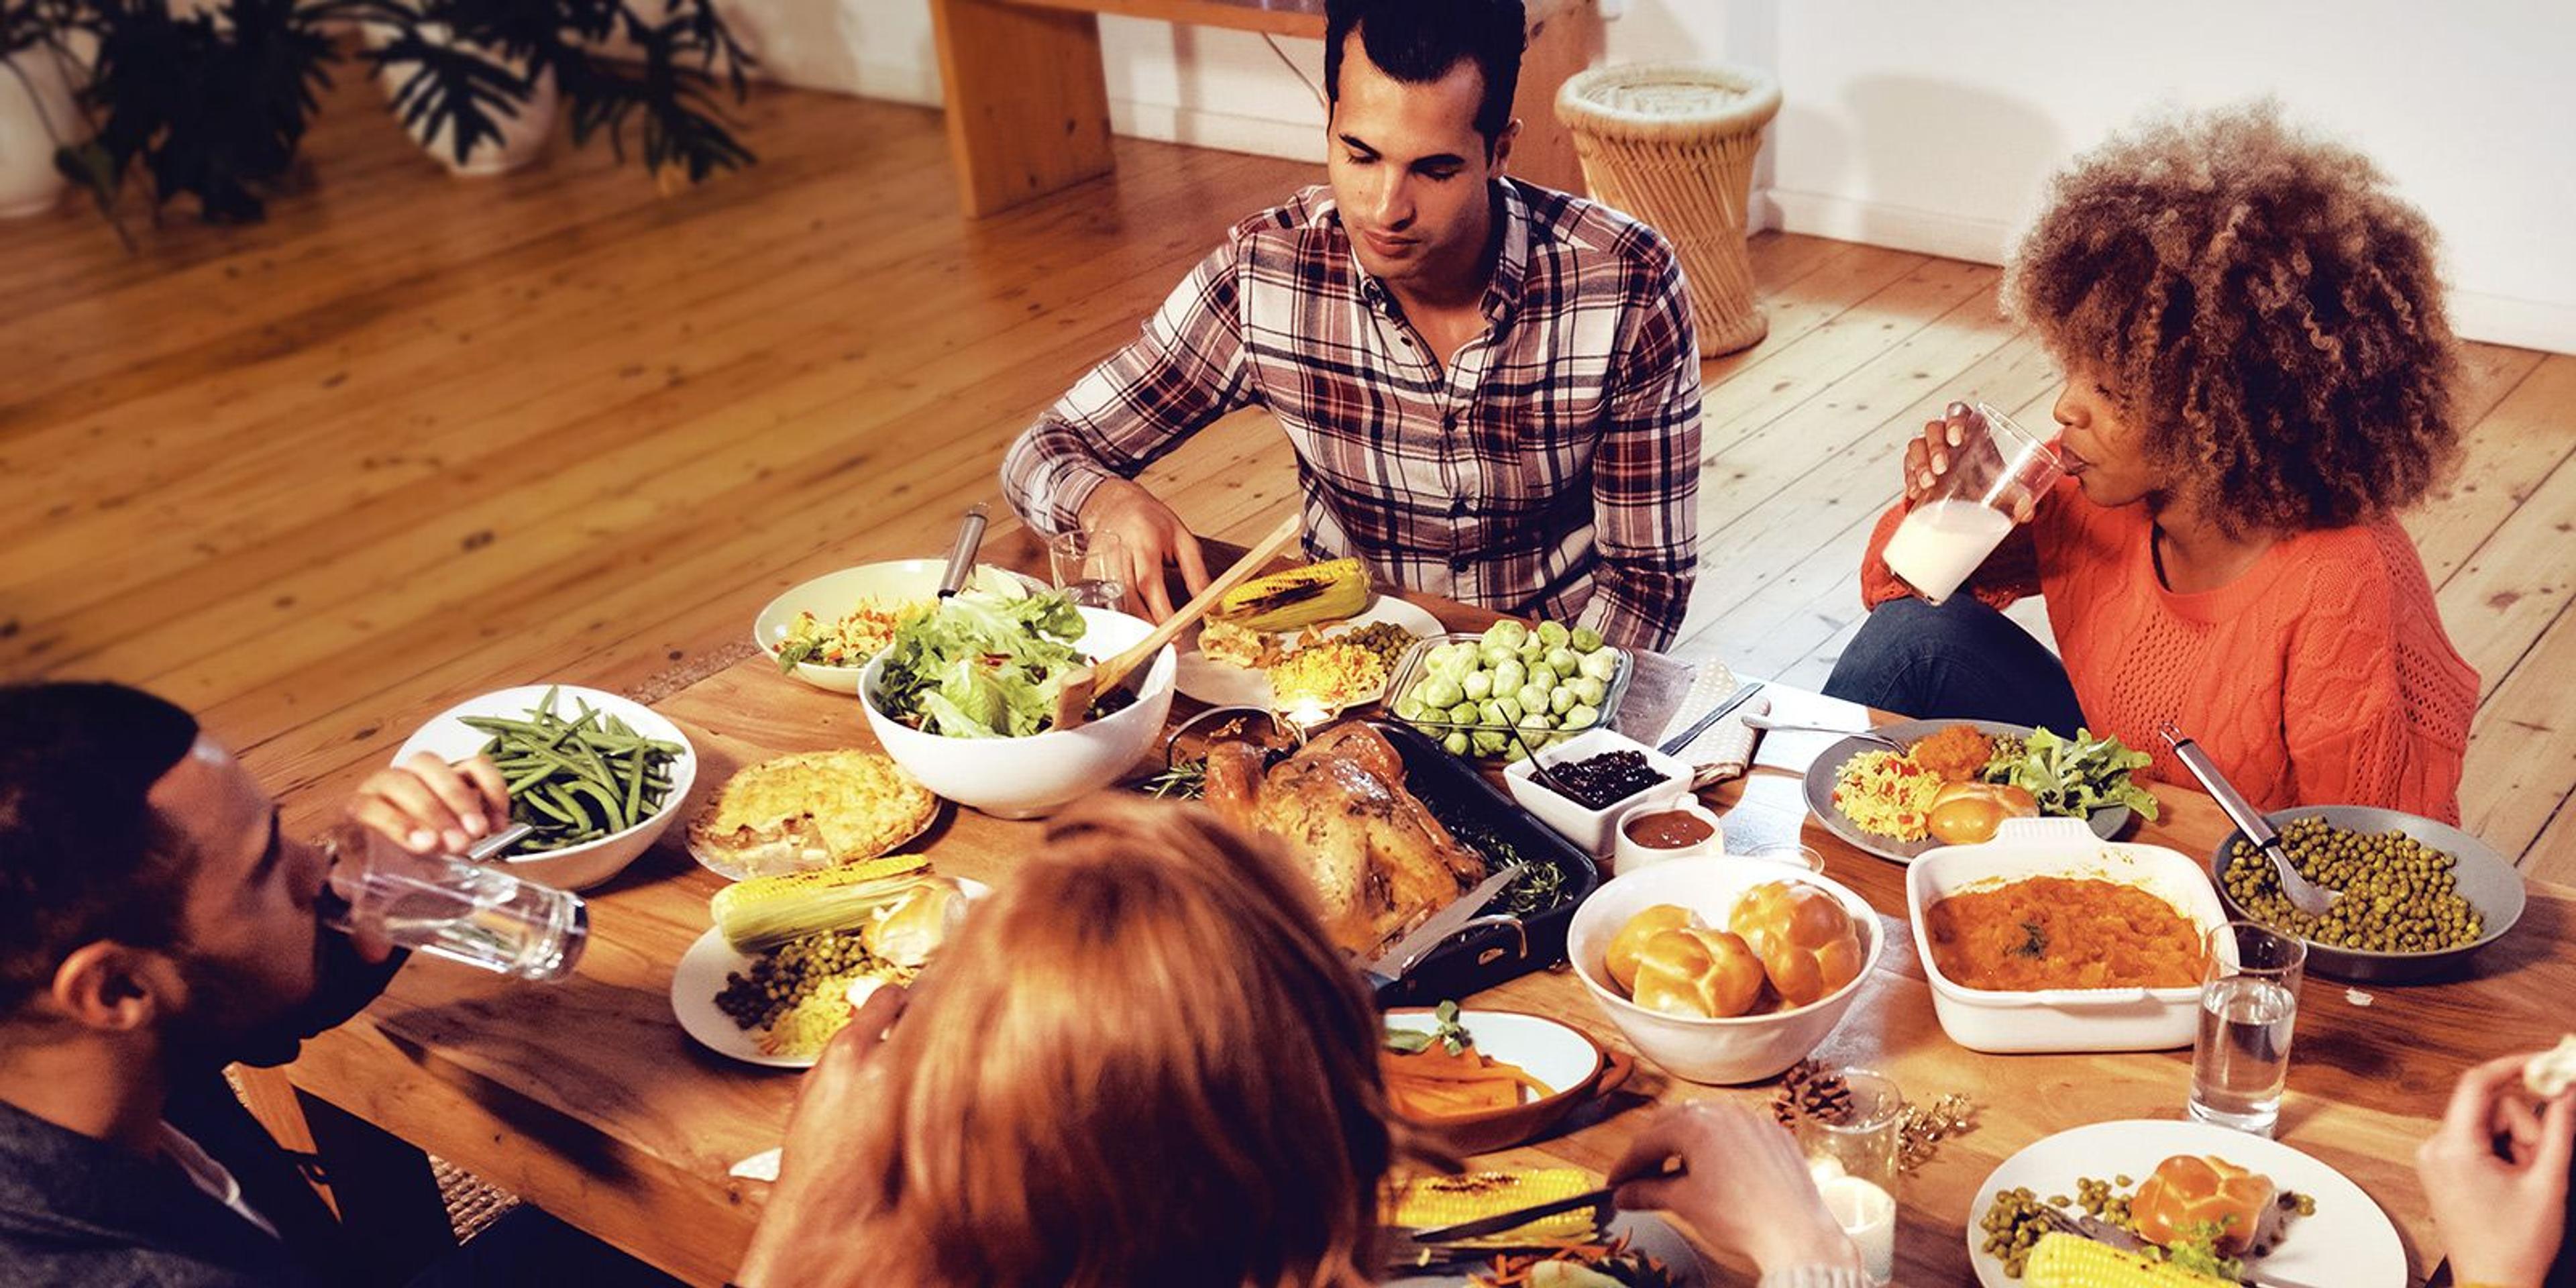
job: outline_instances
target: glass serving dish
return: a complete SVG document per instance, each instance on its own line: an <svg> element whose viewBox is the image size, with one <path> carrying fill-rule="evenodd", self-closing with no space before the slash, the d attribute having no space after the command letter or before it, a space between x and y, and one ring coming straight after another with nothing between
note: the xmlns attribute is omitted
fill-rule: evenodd
<svg viewBox="0 0 2576 1288"><path fill-rule="evenodd" d="M1430 655L1442 646L1463 643L1482 647L1485 637L1480 633L1456 632L1420 638L1401 658L1382 696L1385 714L1421 731L1453 754L1480 760L1504 759L1514 742L1507 723L1488 719L1481 713L1476 721L1462 721L1446 713L1406 717L1403 702L1421 683L1431 678ZM1635 670L1635 657L1626 650L1605 644L1599 651L1614 657L1614 669L1603 683L1603 698L1591 706L1596 714L1588 724L1572 728L1520 726L1518 734L1531 752L1591 727L1612 728ZM1453 734L1468 738L1467 750L1462 752L1445 742ZM1563 718L1551 711L1551 720Z"/></svg>

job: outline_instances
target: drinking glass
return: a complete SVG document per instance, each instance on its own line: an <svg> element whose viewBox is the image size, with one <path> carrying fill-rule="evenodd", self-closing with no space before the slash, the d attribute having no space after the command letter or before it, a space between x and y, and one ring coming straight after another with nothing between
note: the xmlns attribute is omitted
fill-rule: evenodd
<svg viewBox="0 0 2576 1288"><path fill-rule="evenodd" d="M1864 1266L1874 1282L1884 1285L1892 1281L1901 1131L1905 1102L1895 1081L1876 1071L1849 1068L1830 1071L1848 1092L1846 1105L1838 1114L1800 1114L1797 1133L1827 1207L1862 1254Z"/></svg>
<svg viewBox="0 0 2576 1288"><path fill-rule="evenodd" d="M1886 564L1921 596L1935 604L1945 601L2006 537L2020 517L2063 476L2063 462L2046 441L2026 431L2000 410L1979 402L1968 417L1961 444L1948 448L1949 465L1907 514L1882 552Z"/></svg>
<svg viewBox="0 0 2576 1288"><path fill-rule="evenodd" d="M1124 542L1114 533L1075 530L1052 536L1048 543L1051 571L1055 585L1068 593L1074 603L1081 606L1108 609L1120 609L1127 594L1129 566Z"/></svg>
<svg viewBox="0 0 2576 1288"><path fill-rule="evenodd" d="M2284 1089L2306 948L2303 941L2256 922L2232 921L2213 927L2206 936L2199 1019L2188 1110L2194 1120L2268 1137L2275 1131Z"/></svg>
<svg viewBox="0 0 2576 1288"><path fill-rule="evenodd" d="M345 934L362 928L382 935L398 946L539 983L569 978L587 942L586 901L566 891L520 879L495 866L444 855L412 855L356 825L343 825L323 840L331 863L324 896L323 923Z"/></svg>

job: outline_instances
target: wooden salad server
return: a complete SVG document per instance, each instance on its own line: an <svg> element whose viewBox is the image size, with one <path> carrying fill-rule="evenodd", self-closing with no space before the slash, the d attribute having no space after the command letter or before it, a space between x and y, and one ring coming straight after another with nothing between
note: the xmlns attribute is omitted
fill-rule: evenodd
<svg viewBox="0 0 2576 1288"><path fill-rule="evenodd" d="M1150 661L1185 628L1199 620L1228 592L1257 573L1299 536L1302 516L1293 513L1235 563L1132 648L1069 674L1059 692L1052 730L1072 729L1084 723L1098 696L1116 691L1137 669Z"/></svg>

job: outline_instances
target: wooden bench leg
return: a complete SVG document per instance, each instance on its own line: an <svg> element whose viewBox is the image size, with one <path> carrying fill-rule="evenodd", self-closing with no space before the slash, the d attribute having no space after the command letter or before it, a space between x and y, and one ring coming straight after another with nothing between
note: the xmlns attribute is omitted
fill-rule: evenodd
<svg viewBox="0 0 2576 1288"><path fill-rule="evenodd" d="M964 213L979 218L1108 172L1112 167L1107 94L1096 15L1090 13L1022 6L1005 0L931 0L946 103L946 122Z"/></svg>

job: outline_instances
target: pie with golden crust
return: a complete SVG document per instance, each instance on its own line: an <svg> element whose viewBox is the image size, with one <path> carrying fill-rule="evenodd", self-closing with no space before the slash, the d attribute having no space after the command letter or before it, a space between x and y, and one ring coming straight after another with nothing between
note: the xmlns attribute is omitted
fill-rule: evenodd
<svg viewBox="0 0 2576 1288"><path fill-rule="evenodd" d="M939 799L909 773L883 754L852 750L794 753L738 769L691 822L687 837L692 850L711 867L737 877L775 874L824 867L884 854L918 835L935 818Z"/></svg>

